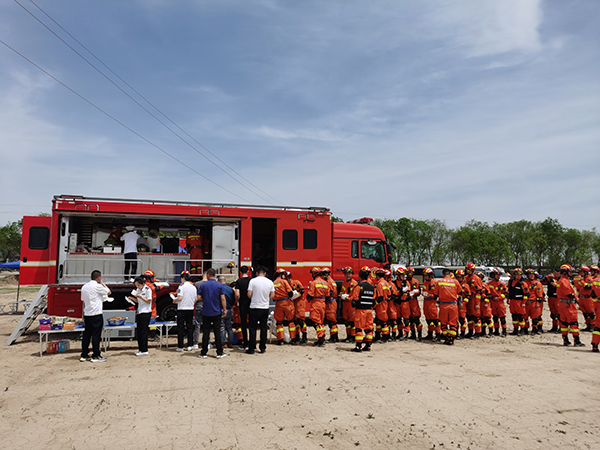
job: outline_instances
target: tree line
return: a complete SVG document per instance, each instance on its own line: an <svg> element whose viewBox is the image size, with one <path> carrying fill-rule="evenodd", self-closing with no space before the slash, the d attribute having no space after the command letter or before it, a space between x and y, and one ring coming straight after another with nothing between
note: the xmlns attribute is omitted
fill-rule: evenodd
<svg viewBox="0 0 600 450"><path fill-rule="evenodd" d="M392 251L394 261L408 265L446 265L457 266L472 262L478 265L491 266L534 268L541 270L557 267L565 262L574 266L597 264L600 258L600 235L595 229L582 231L577 229L563 227L558 220L550 218L537 222L523 220L506 223L489 223L472 220L455 229L448 228L445 222L437 219L419 220L404 217L396 220L375 220L374 225L381 229L389 242L395 245Z"/></svg>

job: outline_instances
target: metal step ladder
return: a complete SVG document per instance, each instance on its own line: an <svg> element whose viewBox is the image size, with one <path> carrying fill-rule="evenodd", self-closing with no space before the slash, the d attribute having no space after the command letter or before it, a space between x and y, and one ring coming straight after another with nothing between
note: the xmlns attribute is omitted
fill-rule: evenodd
<svg viewBox="0 0 600 450"><path fill-rule="evenodd" d="M13 343L29 328L39 315L45 312L47 304L48 285L42 285L40 288L35 298L31 303L10 336L6 341L5 346L9 346Z"/></svg>

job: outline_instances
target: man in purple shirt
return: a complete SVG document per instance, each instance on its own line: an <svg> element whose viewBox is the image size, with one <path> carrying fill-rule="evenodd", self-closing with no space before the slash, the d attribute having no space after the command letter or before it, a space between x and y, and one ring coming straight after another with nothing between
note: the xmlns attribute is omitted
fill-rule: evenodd
<svg viewBox="0 0 600 450"><path fill-rule="evenodd" d="M227 356L223 351L221 335L221 320L226 314L226 299L223 290L223 285L215 280L215 270L211 268L206 271L207 281L199 285L197 300L203 302L202 313L202 329L203 333L202 344L202 349L199 356L206 359L207 355L211 329L213 330L217 352L217 358L221 358Z"/></svg>

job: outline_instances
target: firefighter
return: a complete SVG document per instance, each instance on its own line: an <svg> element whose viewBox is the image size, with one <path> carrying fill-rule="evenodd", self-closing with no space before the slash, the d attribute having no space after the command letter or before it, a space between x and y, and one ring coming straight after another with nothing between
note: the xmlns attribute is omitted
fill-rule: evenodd
<svg viewBox="0 0 600 450"><path fill-rule="evenodd" d="M426 267L423 271L423 275L424 281L422 286L423 304L423 309L427 326L427 334L423 340L431 340L437 343L440 339L441 328L438 309L436 292L437 288L437 283L434 279L434 273L433 269Z"/></svg>
<svg viewBox="0 0 600 450"><path fill-rule="evenodd" d="M592 334L592 352L599 352L600 336L600 268L595 265L590 267L590 277L592 285L591 294L595 310L595 315L594 328Z"/></svg>
<svg viewBox="0 0 600 450"><path fill-rule="evenodd" d="M421 292L418 280L413 277L415 272L413 267L409 266L406 269L406 282L409 289L406 296L409 298L410 310L411 334L409 339L416 339L417 341L421 341L422 335L422 325L420 320L421 312L418 299Z"/></svg>
<svg viewBox="0 0 600 450"><path fill-rule="evenodd" d="M485 274L481 271L477 271L476 274L480 279L482 283L482 292L480 300L480 307L481 327L480 336L484 336L490 339L493 335L492 311L491 302L491 296L489 288L487 284L484 280Z"/></svg>
<svg viewBox="0 0 600 450"><path fill-rule="evenodd" d="M480 278L475 273L475 263L469 262L465 267L465 280L469 286L471 296L467 304L467 309L468 333L465 337L475 339L480 338L481 332L481 318L480 303L483 291L483 284Z"/></svg>
<svg viewBox="0 0 600 450"><path fill-rule="evenodd" d="M540 323L541 322L543 299L543 287L537 276L535 271L532 269L526 269L527 282L526 280L528 294L526 303L525 328L524 333L527 334L528 325L528 321L527 317L531 319L532 327L531 335L542 334L541 330L542 326Z"/></svg>
<svg viewBox="0 0 600 450"><path fill-rule="evenodd" d="M561 332L563 339L563 345L568 346L572 343L568 339L569 330L573 336L575 346L585 346L580 340L577 316L577 301L576 292L574 287L570 280L570 276L573 270L571 266L567 264L563 264L560 268L560 273L561 277L558 282L557 289L557 294L560 302L559 311L561 322Z"/></svg>
<svg viewBox="0 0 600 450"><path fill-rule="evenodd" d="M398 340L403 341L409 338L410 324L410 300L408 296L409 287L405 278L405 268L399 267L396 271L396 280L394 282L399 293L396 302L398 321L402 322L399 332Z"/></svg>
<svg viewBox="0 0 600 450"><path fill-rule="evenodd" d="M311 274L313 279L309 284L307 292L307 299L310 303L309 319L311 323L315 328L317 336L317 340L313 345L321 347L325 345L325 328L324 323L326 306L325 303L326 298L330 296L331 290L330 286L321 276L321 269L317 267L311 268Z"/></svg>
<svg viewBox="0 0 600 450"><path fill-rule="evenodd" d="M346 338L344 342L355 342L354 316L354 309L352 306L351 296L354 289L359 283L353 279L353 268L348 266L342 269L345 279L342 283L340 291L340 298L342 302L342 316L345 323L346 333Z"/></svg>
<svg viewBox="0 0 600 450"><path fill-rule="evenodd" d="M455 277L460 284L462 288L461 295L458 296L458 317L460 328L460 334L456 336L458 340L466 338L467 326L467 306L471 296L471 292L467 282L465 280L465 272L462 268L455 271Z"/></svg>
<svg viewBox="0 0 600 450"><path fill-rule="evenodd" d="M391 292L390 288L384 277L385 273L385 269L379 268L376 270L377 284L375 288L375 321L376 331L374 341L380 341L385 344L389 339L388 308L388 303Z"/></svg>
<svg viewBox="0 0 600 450"><path fill-rule="evenodd" d="M295 343L307 343L307 329L305 321L305 311L306 307L305 292L304 288L301 282L293 278L292 273L288 271L287 274L288 281L293 289L297 294L293 294L294 310L294 320L296 328L296 334ZM299 338L301 334L303 338Z"/></svg>
<svg viewBox="0 0 600 450"><path fill-rule="evenodd" d="M573 281L578 293L579 301L579 308L584 317L586 328L582 331L589 331L591 332L594 326L595 319L594 304L591 296L592 284L590 273L590 268L586 266L581 266L578 276L574 277Z"/></svg>
<svg viewBox="0 0 600 450"><path fill-rule="evenodd" d="M557 285L556 283L560 276L558 268L555 268L553 273L549 274L542 279L542 284L547 286L547 290L548 306L550 311L550 315L552 320L552 327L549 331L555 333L560 333L559 306L559 301L556 293Z"/></svg>
<svg viewBox="0 0 600 450"><path fill-rule="evenodd" d="M442 333L445 339L444 343L452 346L457 335L458 313L458 298L462 292L462 287L460 283L456 278L452 278L450 269L443 269L443 279L436 283L433 290L432 295L439 299L439 318L441 322Z"/></svg>
<svg viewBox="0 0 600 450"><path fill-rule="evenodd" d="M202 261L204 258L204 240L197 228L192 228L186 238L186 248L190 257L190 272L192 275L197 274L202 274Z"/></svg>
<svg viewBox="0 0 600 450"><path fill-rule="evenodd" d="M156 300L157 296L156 292L160 290L164 285L166 283L160 283L155 277L155 272L151 270L146 270L143 274L144 280L146 285L150 288L152 292L151 315L151 324L155 323L157 315ZM156 326L149 326L149 335L150 339L154 340L158 339Z"/></svg>
<svg viewBox="0 0 600 450"><path fill-rule="evenodd" d="M491 272L491 279L488 283L488 287L491 299L491 309L493 318L494 334L496 336L506 337L507 333L506 318L506 306L504 302L507 292L507 287L500 279L501 272L497 269L493 269ZM500 334L500 326L502 329L502 334Z"/></svg>
<svg viewBox="0 0 600 450"><path fill-rule="evenodd" d="M330 294L326 299L325 324L330 328L330 337L329 342L339 342L338 334L337 315L337 285L331 276L331 270L328 268L322 268L322 278L327 282L330 287Z"/></svg>
<svg viewBox="0 0 600 450"><path fill-rule="evenodd" d="M398 297L399 291L391 279L391 271L386 269L384 272L384 277L390 289L390 296L388 300L388 326L390 331L390 335L389 340L393 342L398 336L398 310L396 301Z"/></svg>
<svg viewBox="0 0 600 450"><path fill-rule="evenodd" d="M364 268L359 271L359 281L355 289L353 289L351 299L351 304L355 309L354 319L355 333L355 347L353 351L358 352L371 350L371 345L373 337L373 315L372 311L375 303L375 297L376 295L374 286L368 283L369 271ZM365 347L361 348L364 340Z"/></svg>
<svg viewBox="0 0 600 450"><path fill-rule="evenodd" d="M274 318L276 322L277 345L283 345L285 336L284 327L288 327L290 337L295 345L296 329L294 321L294 307L292 299L293 295L293 290L287 279L287 272L283 269L277 269L275 273L276 277L274 284L275 291L273 299L275 301Z"/></svg>
<svg viewBox="0 0 600 450"><path fill-rule="evenodd" d="M522 330L525 326L524 319L526 303L526 284L525 287L522 278L523 273L521 268L514 268L512 278L509 282L508 288L509 308L511 314L513 329L511 335L516 336L522 335L522 332L518 331L520 326Z"/></svg>

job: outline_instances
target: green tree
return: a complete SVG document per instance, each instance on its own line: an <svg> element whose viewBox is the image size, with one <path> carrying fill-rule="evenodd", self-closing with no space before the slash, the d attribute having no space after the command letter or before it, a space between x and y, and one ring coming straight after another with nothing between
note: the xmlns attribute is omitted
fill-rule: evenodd
<svg viewBox="0 0 600 450"><path fill-rule="evenodd" d="M0 262L14 261L20 259L21 236L22 232L22 220L16 222L8 223L6 226L0 227Z"/></svg>

